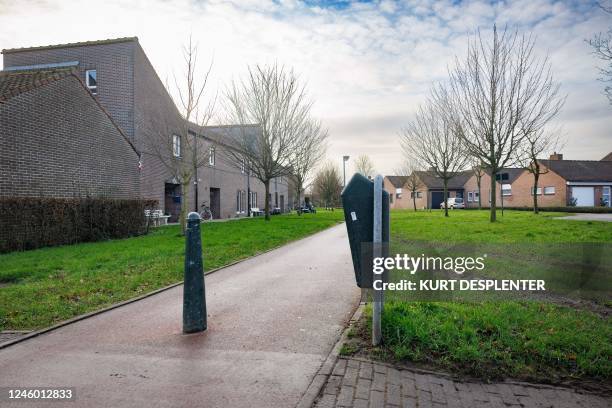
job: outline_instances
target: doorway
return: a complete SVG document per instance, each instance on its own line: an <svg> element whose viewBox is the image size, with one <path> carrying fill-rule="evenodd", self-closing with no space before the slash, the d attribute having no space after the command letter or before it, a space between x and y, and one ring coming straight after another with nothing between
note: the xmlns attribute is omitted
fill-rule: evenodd
<svg viewBox="0 0 612 408"><path fill-rule="evenodd" d="M281 212L285 212L285 206L284 199L284 195L280 195L280 206Z"/></svg>
<svg viewBox="0 0 612 408"><path fill-rule="evenodd" d="M431 203L430 208L435 209L440 208L440 205L443 203L444 199L444 192L442 191L432 191L431 194Z"/></svg>
<svg viewBox="0 0 612 408"><path fill-rule="evenodd" d="M181 186L178 184L169 183L165 183L165 191L164 208L165 214L170 216L168 222L174 223L179 221L179 219L181 208Z"/></svg>
<svg viewBox="0 0 612 408"><path fill-rule="evenodd" d="M213 219L220 219L221 217L220 204L220 188L212 188L211 186L210 191L210 209L212 213L213 217Z"/></svg>

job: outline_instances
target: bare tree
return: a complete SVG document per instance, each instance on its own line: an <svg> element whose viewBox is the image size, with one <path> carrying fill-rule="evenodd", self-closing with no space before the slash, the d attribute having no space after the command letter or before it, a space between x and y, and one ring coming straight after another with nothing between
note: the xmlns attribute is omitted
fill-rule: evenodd
<svg viewBox="0 0 612 408"><path fill-rule="evenodd" d="M244 166L244 160L248 161L251 173L265 185L265 219L270 220L270 204L269 199L270 181L277 177L290 176L291 157L300 147L301 139L308 126L311 104L307 99L304 87L300 85L298 79L293 71L277 65L265 66L250 67L248 77L240 82L233 81L226 94L226 109L230 123L237 123L242 125L259 124L261 130L255 135L246 131L238 132L230 138L231 149L223 149L227 157L238 167Z"/></svg>
<svg viewBox="0 0 612 408"><path fill-rule="evenodd" d="M400 168L393 171L398 175L404 177L404 182L403 186L410 192L410 197L412 198L414 211L417 211L416 202L417 195L419 190L425 187L416 172L422 169L412 161L408 161Z"/></svg>
<svg viewBox="0 0 612 408"><path fill-rule="evenodd" d="M329 162L321 167L316 176L313 185L313 194L319 197L319 198L326 208L332 208L332 209L340 203L340 196L342 188L342 182L339 171L333 163Z"/></svg>
<svg viewBox="0 0 612 408"><path fill-rule="evenodd" d="M532 174L534 178L533 191L533 210L535 214L539 213L537 194L539 180L540 176L549 172L548 168L542 167L538 159L542 154L561 148L561 143L558 131L552 132L547 132L542 129L538 131L526 134L521 147L521 151L522 165L528 172Z"/></svg>
<svg viewBox="0 0 612 408"><path fill-rule="evenodd" d="M368 178L373 178L375 171L373 163L367 154L362 154L355 159L355 172L359 173Z"/></svg>
<svg viewBox="0 0 612 408"><path fill-rule="evenodd" d="M461 139L469 154L486 166L491 175L491 200L490 219L493 223L496 219L496 176L501 169L517 162L517 151L526 133L538 132L553 118L557 115L565 99L559 96L559 84L554 82L548 57L537 58L533 55L535 42L531 36L519 35L516 31L510 32L506 29L500 33L494 25L492 41L485 41L480 31L468 45L468 53L466 59L462 62L457 59L456 65L450 72L449 95L442 95L443 99L451 98L452 102L452 114L456 115L461 124Z"/></svg>
<svg viewBox="0 0 612 408"><path fill-rule="evenodd" d="M408 161L423 163L431 169L437 176L443 180L444 190L444 214L448 217L448 182L456 175L458 171L463 170L468 162L468 158L462 144L462 140L460 136L461 128L448 113L448 109L440 98L430 99L423 105L419 107L414 119L401 131L402 147Z"/></svg>
<svg viewBox="0 0 612 408"><path fill-rule="evenodd" d="M612 104L612 27L605 33L599 33L589 40L587 41L593 50L593 52L598 58L604 62L604 66L599 69L601 76L600 80L607 84L604 89L604 93L608 98L610 104ZM604 5L603 3L599 3L600 8L607 14L612 14L612 5Z"/></svg>
<svg viewBox="0 0 612 408"><path fill-rule="evenodd" d="M184 71L180 77L174 76L174 89L179 98L174 105L180 107L178 112L175 107L152 114L139 125L144 128L146 136L145 145L148 151L168 170L175 182L181 186L181 206L179 219L183 232L185 231L186 219L190 189L196 180L197 169L207 165L209 158L209 153L205 146L208 142L196 133L208 124L213 115L216 102L216 96L210 98L208 102L204 103L204 97L210 73L212 69L212 60L206 71L201 72L198 67L198 49L190 37L188 43L183 47ZM171 89L168 89L168 94L172 95Z"/></svg>
<svg viewBox="0 0 612 408"><path fill-rule="evenodd" d="M292 176L295 183L296 193L298 204L298 215L301 215L301 196L308 184L309 176L316 165L324 156L326 149L326 143L328 134L327 130L323 129L320 122L311 119L306 122L301 136L298 142L299 144L296 148L291 157L291 166Z"/></svg>
<svg viewBox="0 0 612 408"><path fill-rule="evenodd" d="M470 160L472 170L476 179L478 194L478 209L482 209L481 198L481 192L482 178L486 172L486 168L479 160L472 157Z"/></svg>

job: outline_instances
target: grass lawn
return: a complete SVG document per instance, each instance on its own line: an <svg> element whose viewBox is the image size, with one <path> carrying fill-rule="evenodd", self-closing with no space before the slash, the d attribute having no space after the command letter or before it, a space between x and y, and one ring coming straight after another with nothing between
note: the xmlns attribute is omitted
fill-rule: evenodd
<svg viewBox="0 0 612 408"><path fill-rule="evenodd" d="M183 280L184 240L177 225L157 228L149 235L127 239L56 247L0 255L0 330L23 330L43 328L63 320L88 312L143 294L179 281ZM320 211L315 214L273 216L270 222L265 222L263 218L245 219L235 221L202 223L203 254L205 270L216 268L320 231L338 223L342 218L342 211Z"/></svg>
<svg viewBox="0 0 612 408"><path fill-rule="evenodd" d="M545 382L574 381L580 382L593 381L610 384L612 378L612 328L607 313L594 313L588 310L539 301L508 301L466 302L462 301L420 302L410 301L410 292L387 292L383 321L384 345L380 348L368 351L385 359L420 363L453 372L488 378L510 377ZM547 213L536 215L529 212L509 211L495 224L488 223L488 211L452 211L449 218L443 217L441 211L417 212L399 210L391 213L391 254L410 252L412 242L427 242L434 248L441 243L508 246L505 274L514 272L522 278L526 278L521 260L529 247L542 248L547 245L551 248L566 248L579 247L585 243L602 243L608 259L612 253L612 224L604 222L587 222L560 220L552 218L563 214ZM366 308L366 319L362 323L362 345L370 341L370 310ZM610 283L610 264L604 270Z"/></svg>

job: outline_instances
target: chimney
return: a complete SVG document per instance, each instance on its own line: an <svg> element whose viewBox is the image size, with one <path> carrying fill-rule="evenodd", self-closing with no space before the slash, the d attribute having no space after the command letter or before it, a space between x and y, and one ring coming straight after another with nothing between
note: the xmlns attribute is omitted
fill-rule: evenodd
<svg viewBox="0 0 612 408"><path fill-rule="evenodd" d="M559 161L563 160L563 154L555 152L552 154L551 154L549 159L552 161L553 160Z"/></svg>

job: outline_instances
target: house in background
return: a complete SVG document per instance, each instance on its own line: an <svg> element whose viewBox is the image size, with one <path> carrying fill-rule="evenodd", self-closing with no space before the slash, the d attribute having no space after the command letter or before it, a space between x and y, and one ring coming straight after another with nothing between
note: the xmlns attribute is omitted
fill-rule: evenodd
<svg viewBox="0 0 612 408"><path fill-rule="evenodd" d="M140 198L139 154L127 136L87 88L74 66L50 66L45 68L0 71L0 185L0 197L36 197L73 198L77 196L100 196L119 199Z"/></svg>
<svg viewBox="0 0 612 408"><path fill-rule="evenodd" d="M564 160L562 154L553 153L548 160L538 160L543 174L539 175L538 188L534 191L534 175L523 168L505 168L497 174L496 203L498 207L533 207L533 195L537 194L539 207L563 207L572 205L589 207L596 206L604 206L611 207L612 169L612 152L599 161L583 160ZM449 183L449 197L463 197L466 207L478 208L479 195L482 208L490 207L491 181L490 174L484 172L481 178L479 191L476 175L473 170L458 173ZM443 181L430 171L417 171L416 174L424 186L418 189L416 198L417 208L439 208L443 200ZM391 195L391 208L412 208L411 192L405 185L407 177L395 176L386 176L384 187Z"/></svg>
<svg viewBox="0 0 612 408"><path fill-rule="evenodd" d="M384 180L384 187L390 194L390 208L413 208L413 194L417 209L434 208L439 208L444 199L444 184L442 179L438 177L434 171L415 171L420 184L416 191L412 193L406 185L408 177L402 176L386 176ZM464 197L464 185L471 175L471 171L457 172L448 182L448 197Z"/></svg>
<svg viewBox="0 0 612 408"><path fill-rule="evenodd" d="M203 203L209 205L215 218L226 218L246 215L249 207L263 207L265 191L263 184L246 172L224 159L216 147L224 143L232 132L245 130L239 126L226 126L204 127L185 122L145 53L136 37L46 46L2 50L4 69L9 71L24 70L44 70L54 67L71 67L76 78L82 81L92 100L104 109L139 153L141 166L139 190L141 198L156 200L163 211L171 216L170 221L176 221L182 206L187 206L190 211L198 211ZM197 170L197 176L188 193L189 203L183 200L182 186L164 164L152 143L160 135L172 136L172 155L179 159L187 143L182 137L193 137L200 150L208 153L208 162ZM284 208L289 204L287 181L278 179L271 183L271 205ZM52 107L41 99L41 117L47 117L62 106ZM43 173L48 159L41 156L41 160L30 162L31 166L36 167ZM24 131L29 122L17 120L13 124ZM63 130L69 135L73 126L68 118ZM122 166L117 166L113 178L122 177ZM100 182L114 182L105 174L100 176ZM248 132L260 132L258 125L251 125ZM47 137L44 127L38 137L42 140ZM126 179L123 188L131 188L130 180ZM186 124L189 130L188 135L183 135ZM31 190L29 194L38 195L37 190ZM23 157L27 157L28 152L19 152ZM13 112L7 112L7 116L15 116ZM98 143L104 144L105 139L101 138ZM3 174L1 183L7 182ZM79 107L75 106L76 117ZM77 170L70 167L69 172ZM50 113L44 113L45 107Z"/></svg>

